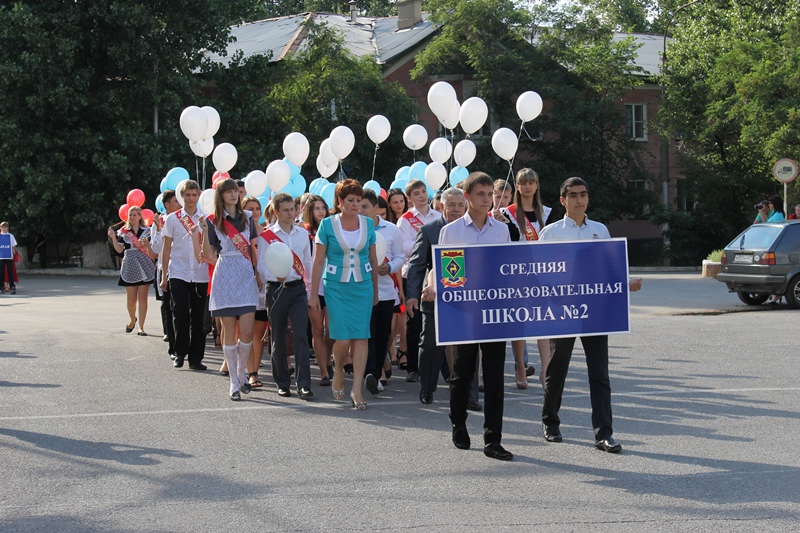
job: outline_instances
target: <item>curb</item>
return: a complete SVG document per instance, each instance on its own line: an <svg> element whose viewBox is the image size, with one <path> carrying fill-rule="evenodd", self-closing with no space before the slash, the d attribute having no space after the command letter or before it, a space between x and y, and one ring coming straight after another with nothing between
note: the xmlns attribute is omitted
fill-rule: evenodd
<svg viewBox="0 0 800 533"><path fill-rule="evenodd" d="M17 272L21 275L77 276L94 277L119 277L119 271L111 269L70 268L61 268L59 269L32 269L20 270Z"/></svg>

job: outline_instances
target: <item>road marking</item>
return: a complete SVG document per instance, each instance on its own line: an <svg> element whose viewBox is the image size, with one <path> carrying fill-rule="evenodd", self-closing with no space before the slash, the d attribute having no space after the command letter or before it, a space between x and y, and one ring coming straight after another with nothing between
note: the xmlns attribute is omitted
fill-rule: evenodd
<svg viewBox="0 0 800 533"><path fill-rule="evenodd" d="M289 408L296 409L314 408L319 409L350 409L349 402L333 403L310 402L296 403L292 402L269 405L247 405L227 407L144 411L85 413L50 415L39 415L0 417L0 421L20 421L54 419L94 418L105 417L165 415L210 413L238 411L257 411ZM800 387L775 387L771 388L708 389L695 389L669 390L635 393L614 393L613 397L632 397L682 395L701 394L715 394L737 392L795 392L800 391ZM421 405L418 400L400 400L396 401L385 401L368 402L373 406ZM539 398L532 396L507 397L504 402L530 401ZM436 409L440 410L449 406L448 402L444 401L434 406L426 406L426 409ZM588 395L588 390L586 393L564 395L563 398L581 398Z"/></svg>

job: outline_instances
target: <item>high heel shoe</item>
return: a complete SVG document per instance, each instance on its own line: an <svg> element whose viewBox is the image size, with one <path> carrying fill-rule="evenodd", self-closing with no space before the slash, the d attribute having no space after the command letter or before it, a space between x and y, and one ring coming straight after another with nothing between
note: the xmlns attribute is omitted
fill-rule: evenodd
<svg viewBox="0 0 800 533"><path fill-rule="evenodd" d="M528 387L526 372L524 367L516 368L516 384L517 388L522 390L527 389L527 385Z"/></svg>
<svg viewBox="0 0 800 533"><path fill-rule="evenodd" d="M344 397L344 389L340 390L337 390L332 387L332 392L333 396L336 401L343 401Z"/></svg>
<svg viewBox="0 0 800 533"><path fill-rule="evenodd" d="M406 351L401 350L397 349L397 366L398 370L407 370L408 368L407 355ZM406 359L402 362L401 359Z"/></svg>
<svg viewBox="0 0 800 533"><path fill-rule="evenodd" d="M365 401L357 402L352 391L350 394L352 405L353 408L357 410L365 410L367 405Z"/></svg>

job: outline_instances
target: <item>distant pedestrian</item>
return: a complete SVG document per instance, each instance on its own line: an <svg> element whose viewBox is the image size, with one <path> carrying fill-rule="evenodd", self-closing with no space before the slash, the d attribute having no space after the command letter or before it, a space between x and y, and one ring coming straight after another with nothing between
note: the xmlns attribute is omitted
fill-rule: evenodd
<svg viewBox="0 0 800 533"><path fill-rule="evenodd" d="M9 234L9 222L3 221L0 225L0 235L4 236L0 241L0 254L2 269L2 283L0 283L0 292L4 292L7 283L11 294L16 294L16 287L15 283L18 282L17 274L15 266L15 261L18 256L17 247L17 242L13 234Z"/></svg>

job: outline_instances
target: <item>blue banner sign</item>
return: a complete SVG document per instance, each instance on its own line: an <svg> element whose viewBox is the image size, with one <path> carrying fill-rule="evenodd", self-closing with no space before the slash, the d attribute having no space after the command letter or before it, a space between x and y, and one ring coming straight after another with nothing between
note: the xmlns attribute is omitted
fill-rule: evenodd
<svg viewBox="0 0 800 533"><path fill-rule="evenodd" d="M0 234L0 259L13 259L13 252L11 244L11 234Z"/></svg>
<svg viewBox="0 0 800 533"><path fill-rule="evenodd" d="M627 247L627 239L520 242L499 244L451 245L433 246L436 290L435 312L437 344L441 345L535 338L550 338L623 333L630 332Z"/></svg>

